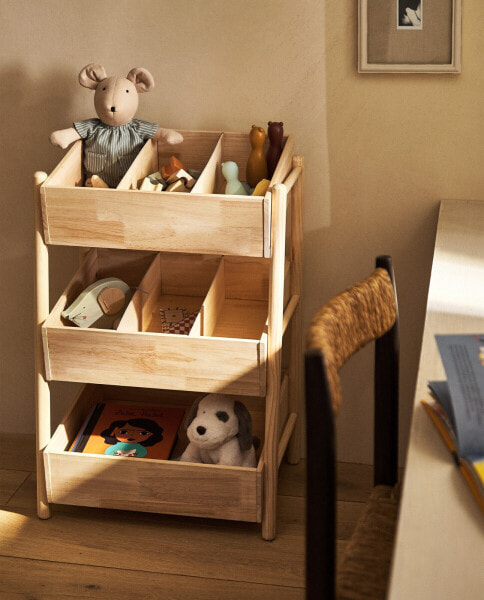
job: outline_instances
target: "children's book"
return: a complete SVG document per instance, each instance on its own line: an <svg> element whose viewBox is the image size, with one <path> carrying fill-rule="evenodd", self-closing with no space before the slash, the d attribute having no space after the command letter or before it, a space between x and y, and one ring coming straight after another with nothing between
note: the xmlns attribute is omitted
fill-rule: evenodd
<svg viewBox="0 0 484 600"><path fill-rule="evenodd" d="M118 402L107 401L95 405L88 416L70 448L70 452L78 452L116 456L140 458L149 458L163 460L169 459L176 440L179 428L184 415L184 409L177 407L148 406Z"/></svg>
<svg viewBox="0 0 484 600"><path fill-rule="evenodd" d="M484 513L484 333L473 335L437 335L436 340L448 381L432 381L428 384L433 397L432 401L422 400L424 407L443 438Z"/></svg>

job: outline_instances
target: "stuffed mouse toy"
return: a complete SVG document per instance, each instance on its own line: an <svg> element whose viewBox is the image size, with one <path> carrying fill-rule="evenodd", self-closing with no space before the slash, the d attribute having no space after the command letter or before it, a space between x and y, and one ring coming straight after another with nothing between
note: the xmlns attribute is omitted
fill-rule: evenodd
<svg viewBox="0 0 484 600"><path fill-rule="evenodd" d="M87 180L85 185L93 185L90 179L94 175L109 187L116 187L145 142L151 138L163 138L170 144L177 144L183 140L183 136L174 130L161 128L157 124L133 118L137 110L139 101L138 94L152 90L154 86L154 80L149 71L143 68L133 68L128 74L126 78L117 76L107 77L104 67L97 64L89 64L82 69L79 75L79 84L94 91L94 105L98 117L73 123L73 127L53 132L50 137L51 143L65 149L72 143L80 139L84 139L84 164Z"/></svg>
<svg viewBox="0 0 484 600"><path fill-rule="evenodd" d="M178 460L188 462L249 467L256 467L256 459L251 417L246 407L239 401L235 401L228 396L216 394L209 394L198 399L192 406L185 420L185 426L189 442L188 446Z"/></svg>

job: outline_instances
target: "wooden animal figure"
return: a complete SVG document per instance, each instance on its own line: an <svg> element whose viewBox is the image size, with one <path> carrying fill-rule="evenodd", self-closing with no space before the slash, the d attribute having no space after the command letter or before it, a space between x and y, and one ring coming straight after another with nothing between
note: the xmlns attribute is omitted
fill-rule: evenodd
<svg viewBox="0 0 484 600"><path fill-rule="evenodd" d="M73 303L62 312L62 316L80 327L85 328L92 326L105 329L116 328L122 315L130 300L132 294L128 285L120 279L114 277L110 277L96 281L85 289L76 299Z"/></svg>
<svg viewBox="0 0 484 600"><path fill-rule="evenodd" d="M247 192L245 188L238 178L239 172L238 165L233 161L226 161L221 164L222 169L222 173L225 179L226 179L225 194L236 195L247 195Z"/></svg>
<svg viewBox="0 0 484 600"><path fill-rule="evenodd" d="M267 177L267 162L263 150L263 146L266 135L264 129L253 124L249 137L252 148L247 163L246 173L247 181L252 188L255 188L258 182Z"/></svg>
<svg viewBox="0 0 484 600"><path fill-rule="evenodd" d="M273 175L282 152L283 126L283 122L268 122L268 134L270 145L266 156L268 171L268 178L271 179Z"/></svg>

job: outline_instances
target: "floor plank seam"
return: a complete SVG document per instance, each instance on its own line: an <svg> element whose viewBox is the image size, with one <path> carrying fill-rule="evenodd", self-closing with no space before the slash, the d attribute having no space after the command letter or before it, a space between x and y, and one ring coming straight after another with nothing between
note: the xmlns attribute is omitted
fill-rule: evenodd
<svg viewBox="0 0 484 600"><path fill-rule="evenodd" d="M30 476L31 472L25 472L26 474L23 480L22 481L11 494L7 500L4 506L8 508L9 503L13 498L15 495L25 483ZM19 471L22 472L24 471Z"/></svg>
<svg viewBox="0 0 484 600"><path fill-rule="evenodd" d="M209 577L180 573L160 571L151 571L143 569L129 569L113 566L98 565L87 563L70 562L37 558L23 557L7 555L0 552L0 558L13 559L23 561L33 561L46 564L71 566L86 567L97 569L119 571L124 573L129 572L140 574L153 575L153 574L187 578L210 581L231 582L237 584L242 584L291 589L304 589L303 585L299 586L295 585L283 585L275 583L269 583L254 581L243 579L231 579L216 577Z"/></svg>

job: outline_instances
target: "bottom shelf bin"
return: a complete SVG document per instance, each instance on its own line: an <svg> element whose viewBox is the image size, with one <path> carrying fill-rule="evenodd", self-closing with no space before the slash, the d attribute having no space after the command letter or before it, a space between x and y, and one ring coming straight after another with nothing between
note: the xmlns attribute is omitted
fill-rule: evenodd
<svg viewBox="0 0 484 600"><path fill-rule="evenodd" d="M262 475L263 465L260 457L256 468L233 467L179 462L172 460L158 460L71 452L67 450L95 404L107 400L120 400L147 405L178 406L187 410L199 393L95 385L85 385L55 432L44 452L44 460L48 501L52 503L206 517L255 522L261 522ZM254 435L262 439L264 430L264 413L261 398L242 398L253 418ZM184 430L180 434L172 455L179 456L187 443ZM258 456L262 453L259 447Z"/></svg>

